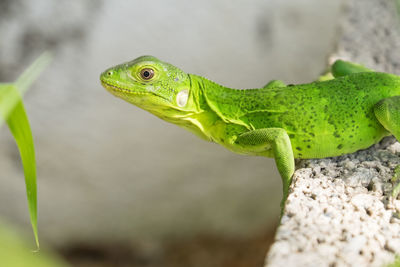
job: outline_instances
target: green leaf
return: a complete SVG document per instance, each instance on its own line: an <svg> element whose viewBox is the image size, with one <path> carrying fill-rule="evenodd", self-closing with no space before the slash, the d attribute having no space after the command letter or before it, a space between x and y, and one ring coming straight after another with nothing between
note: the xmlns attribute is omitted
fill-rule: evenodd
<svg viewBox="0 0 400 267"><path fill-rule="evenodd" d="M13 136L17 144L19 150L24 171L28 204L29 213L37 247L39 249L37 222L37 194L35 153L33 139L29 123L22 100L22 96L31 84L50 61L50 54L45 53L35 61L20 77L14 84L0 84L0 127L3 122L2 118L6 121Z"/></svg>
<svg viewBox="0 0 400 267"><path fill-rule="evenodd" d="M39 247L37 224L37 196L36 173L36 166L34 146L33 139L29 123L22 101L19 101L7 119L7 123L17 144L20 154L22 163L24 170L26 189L31 222L37 247Z"/></svg>
<svg viewBox="0 0 400 267"><path fill-rule="evenodd" d="M48 52L44 52L41 56L36 59L22 74L17 80L14 84L15 84L19 91L22 97L29 87L37 78L44 70L52 60L52 55Z"/></svg>
<svg viewBox="0 0 400 267"><path fill-rule="evenodd" d="M1 113L0 120L0 126L2 126L3 122L8 118L16 105L21 98L15 85L13 84L1 84L0 82L0 115Z"/></svg>

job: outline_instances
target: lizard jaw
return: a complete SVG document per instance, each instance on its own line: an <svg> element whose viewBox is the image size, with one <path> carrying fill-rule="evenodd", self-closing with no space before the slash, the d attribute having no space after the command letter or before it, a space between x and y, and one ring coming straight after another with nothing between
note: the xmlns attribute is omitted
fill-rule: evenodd
<svg viewBox="0 0 400 267"><path fill-rule="evenodd" d="M118 87L103 81L101 81L102 86L108 90L108 91L115 92L121 92L129 94L145 95L152 94L149 92L141 92L133 91L129 89L123 88Z"/></svg>
<svg viewBox="0 0 400 267"><path fill-rule="evenodd" d="M142 105L144 100L143 101L143 97L154 97L166 105L170 105L169 100L161 96L157 95L152 92L144 91L134 91L130 89L118 87L104 81L101 81L102 86L108 91L115 96L124 99L124 100L136 105ZM159 107L160 102L156 103Z"/></svg>

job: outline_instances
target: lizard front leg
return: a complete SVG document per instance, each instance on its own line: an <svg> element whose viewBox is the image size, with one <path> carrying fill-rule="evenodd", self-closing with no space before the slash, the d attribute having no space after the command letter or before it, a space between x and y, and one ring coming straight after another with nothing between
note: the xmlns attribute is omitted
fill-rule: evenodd
<svg viewBox="0 0 400 267"><path fill-rule="evenodd" d="M374 112L376 117L386 130L393 134L397 141L400 141L400 96L394 96L392 97L386 98L378 102L374 107ZM392 182L394 183L392 191L392 197L396 199L400 191L399 175L400 171L400 164L395 169L395 173L392 178Z"/></svg>
<svg viewBox="0 0 400 267"><path fill-rule="evenodd" d="M278 170L281 176L283 185L283 198L281 204L281 211L283 211L285 202L287 198L290 184L295 167L293 151L289 137L286 131L281 128L264 128L250 131L239 135L235 142L238 145L249 151L261 152L263 151L272 150Z"/></svg>

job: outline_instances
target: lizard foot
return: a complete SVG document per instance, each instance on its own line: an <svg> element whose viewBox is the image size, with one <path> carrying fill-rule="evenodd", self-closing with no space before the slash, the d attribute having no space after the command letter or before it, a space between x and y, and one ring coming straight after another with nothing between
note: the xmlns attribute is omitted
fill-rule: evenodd
<svg viewBox="0 0 400 267"><path fill-rule="evenodd" d="M392 185L393 186L392 189L391 195L392 199L396 199L400 192L400 165L397 165L394 170L394 173L391 179Z"/></svg>

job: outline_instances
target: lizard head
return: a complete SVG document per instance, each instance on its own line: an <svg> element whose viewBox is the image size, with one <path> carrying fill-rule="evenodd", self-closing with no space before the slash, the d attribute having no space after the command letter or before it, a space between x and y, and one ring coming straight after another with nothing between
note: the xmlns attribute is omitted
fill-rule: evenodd
<svg viewBox="0 0 400 267"><path fill-rule="evenodd" d="M195 113L198 109L197 103L194 99L196 93L191 91L191 80L190 76L178 68L151 56L143 56L134 60L108 69L101 74L100 79L103 86L114 95L123 99L164 119L171 119L183 117L186 115Z"/></svg>

